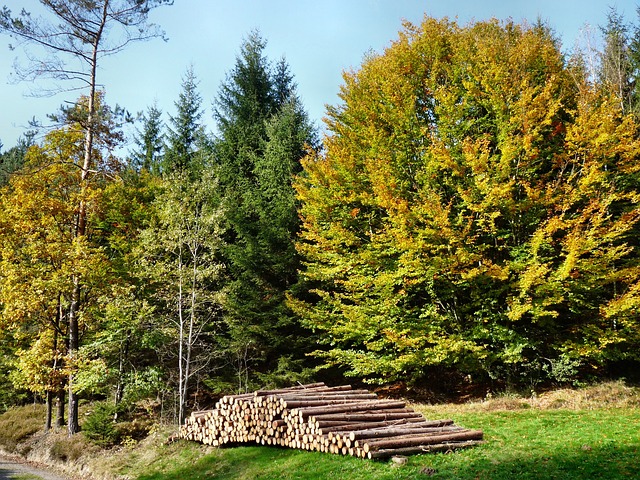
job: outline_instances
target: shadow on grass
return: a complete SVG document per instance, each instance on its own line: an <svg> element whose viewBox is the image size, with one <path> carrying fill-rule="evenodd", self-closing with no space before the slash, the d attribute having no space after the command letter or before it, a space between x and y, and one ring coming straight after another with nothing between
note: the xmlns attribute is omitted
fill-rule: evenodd
<svg viewBox="0 0 640 480"><path fill-rule="evenodd" d="M486 456L496 452L482 447L450 454L432 454L412 456L407 465L396 467L386 461L373 461L293 450L264 447L242 447L217 450L189 467L166 471L162 473L150 473L140 476L137 480L219 479L224 480L272 480L291 479L312 480L348 478L353 480L364 479L417 479L421 478L444 479L562 479L581 480L604 479L608 480L638 478L637 463L640 453L638 445L623 446L612 443L600 447L557 451L550 456L540 457L530 455L525 458L516 458L505 456L498 458Z"/></svg>
<svg viewBox="0 0 640 480"><path fill-rule="evenodd" d="M593 448L589 447L574 449L569 448L554 452L550 455L544 456L529 455L521 458L509 457L494 458L486 456L483 452L471 453L469 452L440 456L429 461L423 455L420 461L426 461L439 472L431 478L438 479L511 479L527 480L538 479L587 480L600 479L605 480L640 478L637 463L640 456L640 449L639 445L619 445L611 444Z"/></svg>

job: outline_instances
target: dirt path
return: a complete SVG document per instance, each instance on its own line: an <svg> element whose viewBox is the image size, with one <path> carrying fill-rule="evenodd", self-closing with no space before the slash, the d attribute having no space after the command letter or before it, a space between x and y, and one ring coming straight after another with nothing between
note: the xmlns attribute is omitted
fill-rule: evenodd
<svg viewBox="0 0 640 480"><path fill-rule="evenodd" d="M21 461L17 459L0 455L0 480L11 480L15 478L21 479L38 480L69 480L69 477L64 477L30 464Z"/></svg>

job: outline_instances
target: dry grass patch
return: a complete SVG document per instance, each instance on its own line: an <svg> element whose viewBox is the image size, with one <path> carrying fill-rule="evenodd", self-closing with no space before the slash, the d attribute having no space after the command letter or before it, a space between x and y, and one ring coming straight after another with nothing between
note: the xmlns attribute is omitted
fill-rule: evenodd
<svg viewBox="0 0 640 480"><path fill-rule="evenodd" d="M622 408L640 408L640 388L626 385L623 381L610 381L587 387L558 389L527 397L520 396L513 394L503 394L463 404L442 404L432 405L420 404L412 406L418 410L424 412L427 417L432 418L436 415L448 414L453 415L462 413L483 412L513 411L529 409L550 410L555 409L584 410Z"/></svg>
<svg viewBox="0 0 640 480"><path fill-rule="evenodd" d="M584 388L578 389L560 389L544 393L530 401L535 408L547 409L562 408L576 410L587 410L601 408L635 408L640 407L640 388L627 386L621 381L607 382Z"/></svg>
<svg viewBox="0 0 640 480"><path fill-rule="evenodd" d="M42 405L28 405L30 406L15 407L8 410L0 416L0 449L4 450L9 453L17 453L22 454L26 453L21 446L25 444L32 435L44 429L45 407Z"/></svg>

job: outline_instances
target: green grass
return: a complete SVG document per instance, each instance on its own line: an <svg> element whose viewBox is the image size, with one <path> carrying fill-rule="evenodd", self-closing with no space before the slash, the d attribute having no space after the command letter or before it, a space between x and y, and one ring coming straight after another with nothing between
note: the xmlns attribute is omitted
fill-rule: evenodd
<svg viewBox="0 0 640 480"><path fill-rule="evenodd" d="M451 418L459 425L484 431L486 444L448 454L411 455L406 465L396 466L389 461L375 461L271 447L244 447L217 449L186 441L164 444L169 435L176 431L156 427L148 439L101 452L81 435L69 439L63 434L28 437L41 426L44 410L26 406L0 415L0 444L31 446L32 442L41 442L39 449L48 448L50 457L88 467L98 478L125 478L133 480L191 480L201 479L240 480L305 480L434 479L479 480L524 479L611 480L640 478L637 464L640 457L640 389L628 387L621 383L608 383L580 390L558 390L532 398L505 395L489 400L463 404L412 405L431 419Z"/></svg>
<svg viewBox="0 0 640 480"><path fill-rule="evenodd" d="M219 479L223 480L338 479L414 479L418 478L451 479L621 479L640 478L637 465L640 454L640 411L634 408L585 410L548 410L526 409L513 411L459 412L453 416L444 408L443 415L435 416L432 408L427 416L433 418L453 417L458 424L471 428L479 428L484 431L487 444L449 454L428 454L411 456L405 466L396 466L388 461L374 461L269 447L246 447L213 449L182 441L169 446L160 447L154 458L119 466L118 474L126 474L138 480Z"/></svg>

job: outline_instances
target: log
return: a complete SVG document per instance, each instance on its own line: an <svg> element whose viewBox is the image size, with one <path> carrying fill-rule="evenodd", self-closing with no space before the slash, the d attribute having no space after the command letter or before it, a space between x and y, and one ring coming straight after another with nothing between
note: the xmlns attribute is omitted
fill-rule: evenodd
<svg viewBox="0 0 640 480"><path fill-rule="evenodd" d="M362 403L362 401L368 399L356 398L347 398L343 399L337 399L295 400L286 400L282 402L285 408L290 409L297 408L318 407L334 405L339 405L349 403Z"/></svg>
<svg viewBox="0 0 640 480"><path fill-rule="evenodd" d="M299 385L285 388L281 389L267 390L258 390L249 395L258 396L277 395L281 393L286 393L299 391L304 390L311 390L321 388L332 388L326 386L323 381L318 383L315 383L303 385Z"/></svg>
<svg viewBox="0 0 640 480"><path fill-rule="evenodd" d="M317 383L276 390L264 390L251 393L225 396L219 399L214 409L194 412L187 418L179 430L181 438L191 439L208 445L225 446L253 442L263 445L276 445L302 449L351 455L366 458L369 454L383 458L388 452L420 447L424 450L425 445L436 445L477 440L456 440L452 435L470 431L454 425L452 420L427 421L420 413L406 407L404 401L384 400L366 390L354 390L348 385L329 387L322 383ZM450 441L441 441L445 434Z"/></svg>
<svg viewBox="0 0 640 480"><path fill-rule="evenodd" d="M354 422L344 421L315 421L313 425L314 428L319 429L330 427L335 427L339 426L352 425L353 423Z"/></svg>
<svg viewBox="0 0 640 480"><path fill-rule="evenodd" d="M307 399L313 397L321 399L330 399L336 397L355 397L359 396L371 399L378 399L377 395L366 390L341 390L337 391L311 391L307 392L301 391L274 395L273 398L288 400L291 399L296 400Z"/></svg>
<svg viewBox="0 0 640 480"><path fill-rule="evenodd" d="M359 430L392 426L414 424L412 423L420 424L422 419L417 418L415 419L400 420L384 422L373 422L353 423L349 422L348 424L342 426L328 427L321 429L323 433L334 432L339 432Z"/></svg>
<svg viewBox="0 0 640 480"><path fill-rule="evenodd" d="M348 435L350 440L369 439L388 437L402 437L408 435L431 434L450 432L457 432L467 430L462 427L450 425L447 426L439 427L418 427L414 428L408 427L403 428L395 427L388 427L384 428L354 431L350 431Z"/></svg>
<svg viewBox="0 0 640 480"><path fill-rule="evenodd" d="M406 405L404 401L370 401L366 402L356 402L343 405L310 407L291 410L290 415L297 416L304 418L313 415L318 415L326 413L334 413L351 412L375 410L399 408L402 408Z"/></svg>
<svg viewBox="0 0 640 480"><path fill-rule="evenodd" d="M406 447L391 449L382 449L366 453L367 458L371 459L382 458L387 458L396 455L405 455L434 452L451 451L458 449L466 448L487 443L482 440L469 440L467 441L458 441L427 445L422 445L410 447Z"/></svg>
<svg viewBox="0 0 640 480"><path fill-rule="evenodd" d="M424 418L421 413L407 410L403 412L391 412L387 413L383 410L379 410L371 413L352 413L346 412L342 413L314 414L312 418L316 421L344 421L363 422L372 421L370 422L389 421L410 418Z"/></svg>
<svg viewBox="0 0 640 480"><path fill-rule="evenodd" d="M407 436L389 439L373 440L367 440L362 446L367 454L370 451L374 451L387 448L395 448L416 446L443 443L457 441L482 440L483 432L479 430L464 430L466 431L437 435L417 435Z"/></svg>

